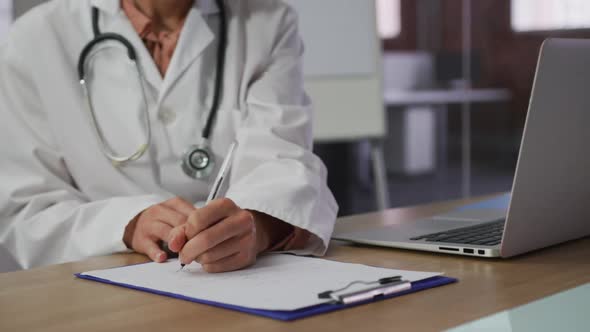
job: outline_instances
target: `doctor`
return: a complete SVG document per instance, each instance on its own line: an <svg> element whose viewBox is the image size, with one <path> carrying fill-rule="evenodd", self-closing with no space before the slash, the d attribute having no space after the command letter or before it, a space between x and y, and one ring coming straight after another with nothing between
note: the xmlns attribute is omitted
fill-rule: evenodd
<svg viewBox="0 0 590 332"><path fill-rule="evenodd" d="M6 43L0 47L0 245L6 247L24 268L77 260L92 256L134 250L158 262L168 259L160 244L168 241L171 250L180 253L181 262L199 261L209 273L249 267L260 253L279 250L318 255L325 254L338 208L326 184L326 168L312 152L311 106L304 92L302 78L302 48L294 12L279 0L53 0L31 11L16 22ZM224 155L233 141L239 142L225 197L200 208L194 208L206 198Z"/></svg>

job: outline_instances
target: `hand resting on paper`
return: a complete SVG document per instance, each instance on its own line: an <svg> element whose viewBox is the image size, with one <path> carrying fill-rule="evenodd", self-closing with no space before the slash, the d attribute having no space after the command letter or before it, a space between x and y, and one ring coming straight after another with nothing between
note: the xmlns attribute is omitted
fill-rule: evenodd
<svg viewBox="0 0 590 332"><path fill-rule="evenodd" d="M177 197L152 206L138 214L126 227L123 240L127 247L139 253L145 254L152 260L156 262L163 262L168 258L165 252L160 248L159 243L168 239L173 228L186 224L189 215L197 209L190 203L179 197Z"/></svg>

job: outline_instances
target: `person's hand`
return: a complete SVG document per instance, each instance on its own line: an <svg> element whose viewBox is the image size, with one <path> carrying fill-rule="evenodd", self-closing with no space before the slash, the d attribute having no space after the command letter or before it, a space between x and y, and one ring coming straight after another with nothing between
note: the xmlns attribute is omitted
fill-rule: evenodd
<svg viewBox="0 0 590 332"><path fill-rule="evenodd" d="M193 261L200 263L205 271L212 273L236 270L252 265L256 260L257 254L266 250L275 239L285 235L291 230L291 226L279 220L258 212L241 209L231 200L227 198L221 198L210 202L207 206L193 211L188 218L187 223L172 230L168 243L169 249L179 253L179 259L182 264L189 264Z"/></svg>
<svg viewBox="0 0 590 332"><path fill-rule="evenodd" d="M188 216L196 209L193 205L179 197L177 197L152 206L138 214L126 227L123 240L127 247L137 252L145 254L152 260L156 262L164 262L167 258L166 253L160 248L159 243L168 239L173 228L180 226L186 223Z"/></svg>
<svg viewBox="0 0 590 332"><path fill-rule="evenodd" d="M206 272L220 272L239 269L250 265L255 262L259 247L257 236L257 231L253 214L249 211L241 209L231 199L223 198L211 201L208 205L192 212L189 216L186 224L176 228L171 232L168 244L170 250L179 253L179 259L182 264L188 264L193 261L198 261Z"/></svg>

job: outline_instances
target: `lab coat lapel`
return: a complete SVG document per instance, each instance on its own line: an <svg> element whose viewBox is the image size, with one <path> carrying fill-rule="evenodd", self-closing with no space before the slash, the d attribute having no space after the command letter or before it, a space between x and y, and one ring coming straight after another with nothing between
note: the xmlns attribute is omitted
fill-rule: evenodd
<svg viewBox="0 0 590 332"><path fill-rule="evenodd" d="M160 102L166 93L196 59L201 55L207 47L210 47L214 39L214 35L207 23L205 19L203 10L195 5L190 10L181 32L179 40L169 67L166 73L160 97ZM209 10L205 7L205 11Z"/></svg>
<svg viewBox="0 0 590 332"><path fill-rule="evenodd" d="M161 91L163 80L161 75L152 58L147 49L121 8L118 0L93 0L93 5L97 6L101 11L101 15L99 25L102 33L111 32L119 34L125 37L132 44L136 51L144 79L158 91Z"/></svg>

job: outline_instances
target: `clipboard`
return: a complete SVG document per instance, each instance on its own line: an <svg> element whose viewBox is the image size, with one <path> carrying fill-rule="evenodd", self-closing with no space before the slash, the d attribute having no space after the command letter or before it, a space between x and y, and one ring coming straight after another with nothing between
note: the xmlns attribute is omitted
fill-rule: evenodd
<svg viewBox="0 0 590 332"><path fill-rule="evenodd" d="M458 281L457 279L443 276L437 276L422 280L413 282L407 282L407 286L387 294L380 293L378 289L375 295L368 297L362 297L358 300L352 301L347 303L335 301L328 303L324 303L300 309L288 311L276 310L268 310L256 309L201 299L163 291L122 283L104 279L89 275L79 273L74 275L79 278L127 288L165 296L187 301L218 307L282 321L292 321L321 314L358 306L389 299L453 283ZM391 283L402 283L405 281L395 278ZM371 290L375 293L375 287L369 287L367 291ZM331 293L336 291L327 290L323 295L329 292Z"/></svg>

